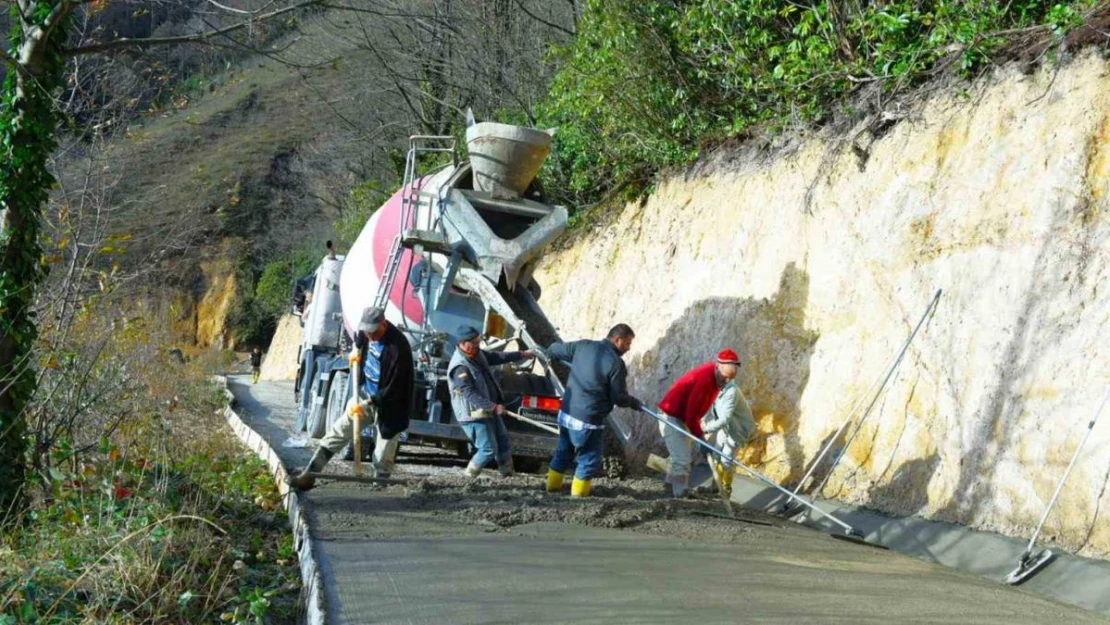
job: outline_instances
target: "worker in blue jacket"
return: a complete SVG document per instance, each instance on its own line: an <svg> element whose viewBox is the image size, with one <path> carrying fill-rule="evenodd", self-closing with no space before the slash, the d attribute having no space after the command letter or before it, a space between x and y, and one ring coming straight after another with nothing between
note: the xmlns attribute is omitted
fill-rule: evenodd
<svg viewBox="0 0 1110 625"><path fill-rule="evenodd" d="M561 342L551 345L547 350L548 357L569 363L571 369L559 416L559 441L549 465L547 492L557 492L562 489L565 473L577 456L577 467L571 490L572 497L587 497L590 493L592 476L600 473L604 448L604 430L607 418L615 405L639 411L642 407L640 400L628 394L626 382L627 370L622 357L631 347L635 334L627 324L618 324L612 328L604 340L581 340L567 343Z"/></svg>

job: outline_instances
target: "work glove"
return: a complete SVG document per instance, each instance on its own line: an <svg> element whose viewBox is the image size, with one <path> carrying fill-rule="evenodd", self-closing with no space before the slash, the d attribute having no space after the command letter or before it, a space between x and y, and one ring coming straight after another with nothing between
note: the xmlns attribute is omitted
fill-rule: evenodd
<svg viewBox="0 0 1110 625"><path fill-rule="evenodd" d="M360 365L362 360L361 355L361 351L357 349L352 351L349 355L348 360L349 364L352 368Z"/></svg>
<svg viewBox="0 0 1110 625"><path fill-rule="evenodd" d="M349 409L347 413L349 418L355 418L364 419L367 413L367 406L363 403L356 403Z"/></svg>
<svg viewBox="0 0 1110 625"><path fill-rule="evenodd" d="M637 398L633 396L629 396L629 408L635 411L639 412L643 410L644 405L642 401Z"/></svg>

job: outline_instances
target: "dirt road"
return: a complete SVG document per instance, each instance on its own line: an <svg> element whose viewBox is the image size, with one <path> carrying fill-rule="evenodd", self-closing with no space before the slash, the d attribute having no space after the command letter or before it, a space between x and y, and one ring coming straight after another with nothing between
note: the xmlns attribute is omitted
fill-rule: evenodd
<svg viewBox="0 0 1110 625"><path fill-rule="evenodd" d="M308 494L307 506L325 581L330 623L831 623L1074 624L1106 622L1102 617L980 578L891 552L846 543L784 520L741 511L753 524L722 517L723 507L714 496L676 502L666 498L657 480L595 481L594 497L582 501L543 492L541 476L526 475L505 479L492 473L470 480L461 471L464 462L448 455L403 446L396 476L407 483L387 486L324 482ZM251 386L246 376L229 378L243 418L271 442L288 466L304 465L312 450L284 447L294 415L291 383L265 382ZM351 472L349 463L336 461L328 471Z"/></svg>

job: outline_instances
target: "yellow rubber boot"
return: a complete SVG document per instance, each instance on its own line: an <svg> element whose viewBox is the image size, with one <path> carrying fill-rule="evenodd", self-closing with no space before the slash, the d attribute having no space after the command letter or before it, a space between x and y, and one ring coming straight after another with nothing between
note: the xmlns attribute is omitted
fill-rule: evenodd
<svg viewBox="0 0 1110 625"><path fill-rule="evenodd" d="M714 478L718 485L723 489L725 486L725 479L726 469L722 466L723 465L714 458L709 458L709 464L714 474Z"/></svg>
<svg viewBox="0 0 1110 625"><path fill-rule="evenodd" d="M733 480L735 473L730 466L729 468L724 471L722 475L722 484L726 495L731 495L733 483Z"/></svg>
<svg viewBox="0 0 1110 625"><path fill-rule="evenodd" d="M546 488L547 492L554 493L558 492L562 489L564 481L564 474L551 469L549 469L547 476L547 481Z"/></svg>
<svg viewBox="0 0 1110 625"><path fill-rule="evenodd" d="M572 480L571 495L573 497L586 497L590 496L591 484L590 480L584 480L576 477Z"/></svg>

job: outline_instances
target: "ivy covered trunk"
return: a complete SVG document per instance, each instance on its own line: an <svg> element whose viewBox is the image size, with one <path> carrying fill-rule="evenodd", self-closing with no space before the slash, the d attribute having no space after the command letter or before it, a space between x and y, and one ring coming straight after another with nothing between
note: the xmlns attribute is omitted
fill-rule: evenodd
<svg viewBox="0 0 1110 625"><path fill-rule="evenodd" d="M22 501L26 474L26 408L33 395L36 383L36 363L32 352L38 334L33 310L36 288L43 275L39 239L41 214L54 180L46 165L56 145L54 137L58 119L53 97L61 84L65 63L62 51L65 40L64 23L71 6L68 1L38 2L26 0L12 6L11 56L17 61L9 67L0 98L0 522L11 519Z"/></svg>

